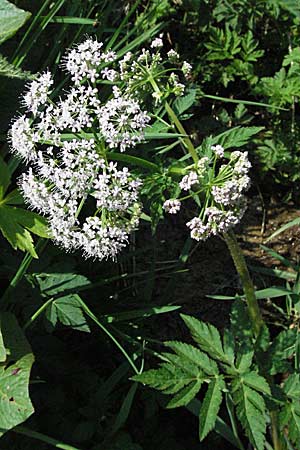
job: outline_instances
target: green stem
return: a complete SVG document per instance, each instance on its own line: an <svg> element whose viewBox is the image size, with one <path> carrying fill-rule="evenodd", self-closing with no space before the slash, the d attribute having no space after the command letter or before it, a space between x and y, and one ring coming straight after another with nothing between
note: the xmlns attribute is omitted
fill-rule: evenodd
<svg viewBox="0 0 300 450"><path fill-rule="evenodd" d="M254 286L247 267L244 257L235 235L232 231L227 232L229 233L224 233L224 237L229 250L242 283L243 288L248 308L249 315L252 322L253 331L255 336L258 336L264 323L257 300L255 294Z"/></svg>
<svg viewBox="0 0 300 450"><path fill-rule="evenodd" d="M55 297L53 297L49 299L35 312L25 324L23 327L24 332L40 315L49 305L49 304L53 302L54 298Z"/></svg>
<svg viewBox="0 0 300 450"><path fill-rule="evenodd" d="M197 163L199 159L194 146L191 140L187 134L183 126L175 113L167 101L165 103L165 108L171 120L172 120L176 127L179 133L185 135L185 137L181 138L191 156L196 164L198 164Z"/></svg>
<svg viewBox="0 0 300 450"><path fill-rule="evenodd" d="M66 450L81 450L76 447L71 446L63 443L59 441L41 433L34 431L22 426L18 426L13 429L13 431L19 434L27 436L33 438L51 445L59 449Z"/></svg>
<svg viewBox="0 0 300 450"><path fill-rule="evenodd" d="M230 252L236 268L241 280L247 304L249 314L252 324L252 326L255 337L258 337L264 324L264 322L255 294L254 286L251 278L242 252L235 235L232 231L223 234ZM283 450L278 424L278 415L277 411L270 411L271 427L271 431L274 450Z"/></svg>
<svg viewBox="0 0 300 450"><path fill-rule="evenodd" d="M1 300L0 310L4 310L11 298L11 294L17 285L21 280L25 274L33 259L33 257L28 251L22 261L16 273L11 280L2 297ZM37 253L41 253L47 244L48 240L43 239L39 239L38 244L37 242L36 249Z"/></svg>

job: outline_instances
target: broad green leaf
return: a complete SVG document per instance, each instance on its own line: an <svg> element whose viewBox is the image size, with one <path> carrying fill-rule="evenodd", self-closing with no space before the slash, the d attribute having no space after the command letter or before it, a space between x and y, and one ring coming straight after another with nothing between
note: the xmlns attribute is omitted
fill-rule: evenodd
<svg viewBox="0 0 300 450"><path fill-rule="evenodd" d="M53 273L41 273L36 276L37 281L42 294L46 295L51 297L64 292L67 293L75 292L81 288L89 286L91 283L85 276L73 273Z"/></svg>
<svg viewBox="0 0 300 450"><path fill-rule="evenodd" d="M10 313L2 313L0 317L1 323L1 331L7 356L6 362L1 362L0 367L0 436L17 425L23 422L32 414L34 410L29 397L28 389L30 372L34 359L31 349L25 337L14 316Z"/></svg>
<svg viewBox="0 0 300 450"><path fill-rule="evenodd" d="M15 34L18 29L23 26L26 21L27 21L31 14L17 7L13 4L6 0L0 0L0 44Z"/></svg>
<svg viewBox="0 0 300 450"><path fill-rule="evenodd" d="M49 237L47 224L45 219L37 214L36 213L19 208L2 204L0 207L0 229L3 235L9 242L14 249L19 249L23 251L28 251L34 258L38 257L34 248L32 236L29 231L41 237Z"/></svg>
<svg viewBox="0 0 300 450"><path fill-rule="evenodd" d="M224 352L219 332L213 325L202 322L191 316L184 315L182 314L181 316L184 321L186 325L190 330L193 338L197 343L203 351L207 352L211 357L230 364L230 360Z"/></svg>
<svg viewBox="0 0 300 450"><path fill-rule="evenodd" d="M199 415L199 438L201 442L214 427L217 417L218 412L222 401L222 391L225 387L224 379L220 377L217 377L210 382L202 404Z"/></svg>
<svg viewBox="0 0 300 450"><path fill-rule="evenodd" d="M169 409L174 408L175 408L187 405L197 394L202 386L203 380L195 380L186 386L177 393L168 403L166 407Z"/></svg>
<svg viewBox="0 0 300 450"><path fill-rule="evenodd" d="M200 351L200 350L189 344L173 341L163 343L170 348L176 353L184 359L186 359L192 362L197 365L205 372L209 375L214 375L218 374L218 368L216 363L212 360L204 353Z"/></svg>
<svg viewBox="0 0 300 450"><path fill-rule="evenodd" d="M233 400L236 406L237 415L245 431L245 432L253 446L259 450L264 450L266 427L266 409L263 397L253 389L244 383L242 378L233 380L232 384L233 394Z"/></svg>
<svg viewBox="0 0 300 450"><path fill-rule="evenodd" d="M219 144L225 149L232 148L237 148L243 146L248 143L252 136L258 133L264 129L264 127L251 127L236 127L226 131L212 138L212 145Z"/></svg>
<svg viewBox="0 0 300 450"><path fill-rule="evenodd" d="M0 157L0 202L1 202L10 183L10 173L7 165L1 155Z"/></svg>
<svg viewBox="0 0 300 450"><path fill-rule="evenodd" d="M194 104L196 96L196 89L191 89L190 92L183 96L177 97L172 106L173 106L174 112L179 116L184 112L187 110Z"/></svg>
<svg viewBox="0 0 300 450"><path fill-rule="evenodd" d="M64 325L68 326L79 331L90 332L90 329L88 325L80 304L78 301L78 296L75 294L69 294L71 295L64 296L57 299L52 302L49 307L50 311L49 315L47 317L51 320L52 318L52 324L55 326L57 319Z"/></svg>
<svg viewBox="0 0 300 450"><path fill-rule="evenodd" d="M19 249L23 251L27 251L35 258L39 258L34 248L33 241L32 237L26 228L22 227L20 224L10 217L9 213L10 207L2 206L0 208L0 229L3 235L8 241L15 250Z"/></svg>

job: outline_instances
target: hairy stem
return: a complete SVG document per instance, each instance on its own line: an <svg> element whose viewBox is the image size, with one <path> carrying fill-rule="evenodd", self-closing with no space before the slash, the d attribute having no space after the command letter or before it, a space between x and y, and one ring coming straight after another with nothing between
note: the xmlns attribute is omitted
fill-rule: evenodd
<svg viewBox="0 0 300 450"><path fill-rule="evenodd" d="M255 294L253 283L251 278L243 255L240 247L237 241L235 234L231 231L227 232L229 233L224 233L224 237L229 250L242 283L243 288L247 304L249 314L252 324L253 331L255 336L258 336L264 323L257 300Z"/></svg>

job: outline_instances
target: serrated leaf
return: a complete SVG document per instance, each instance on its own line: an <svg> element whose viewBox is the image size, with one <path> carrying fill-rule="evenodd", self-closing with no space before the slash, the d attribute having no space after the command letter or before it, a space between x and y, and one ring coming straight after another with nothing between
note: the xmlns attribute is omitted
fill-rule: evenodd
<svg viewBox="0 0 300 450"><path fill-rule="evenodd" d="M18 29L24 25L24 24L29 18L31 14L21 9L16 7L15 5L11 3L6 0L0 0L0 44L15 34Z"/></svg>
<svg viewBox="0 0 300 450"><path fill-rule="evenodd" d="M25 71L17 67L10 63L9 62L4 56L0 54L0 76L19 79L30 80L34 79L34 75L27 71Z"/></svg>
<svg viewBox="0 0 300 450"><path fill-rule="evenodd" d="M270 347L268 353L268 360L271 364L270 370L270 374L274 375L278 373L283 373L290 369L290 363L288 359L294 354L295 350L295 345L297 334L297 329L290 329L288 330L284 330L277 335Z"/></svg>
<svg viewBox="0 0 300 450"><path fill-rule="evenodd" d="M2 313L0 317L1 321L1 331L3 338L3 342L6 349L7 359L0 364L0 436L17 425L25 421L34 411L33 407L30 400L28 390L30 373L34 358L29 345L25 337L14 316L10 313Z"/></svg>
<svg viewBox="0 0 300 450"><path fill-rule="evenodd" d="M239 299L233 303L232 308L230 314L230 329L231 333L235 336L236 341L240 341L245 346L252 348L251 342L252 334L253 334L252 329L251 323L245 303Z"/></svg>
<svg viewBox="0 0 300 450"><path fill-rule="evenodd" d="M166 407L169 409L184 406L188 404L195 397L199 391L203 382L203 380L195 380L186 386L177 393L168 403Z"/></svg>
<svg viewBox="0 0 300 450"><path fill-rule="evenodd" d="M185 383L185 385L195 380L194 376L192 376L186 373L181 369L170 364L163 364L157 369L153 369L146 371L141 374L133 376L132 379L162 391L171 387L172 387L178 383Z"/></svg>
<svg viewBox="0 0 300 450"><path fill-rule="evenodd" d="M173 108L176 114L176 115L180 116L181 114L187 110L194 104L196 96L196 89L192 89L188 94L183 96L177 97L173 104Z"/></svg>
<svg viewBox="0 0 300 450"><path fill-rule="evenodd" d="M299 449L300 433L300 412L299 401L297 404L293 402L294 403L286 403L283 407L279 415L279 424L281 430L288 429L288 437L290 441L292 441Z"/></svg>
<svg viewBox="0 0 300 450"><path fill-rule="evenodd" d="M238 127L233 128L222 133L212 138L212 145L219 144L225 149L232 148L237 148L243 146L248 143L253 136L258 133L264 129L264 127Z"/></svg>
<svg viewBox="0 0 300 450"><path fill-rule="evenodd" d="M224 351L228 359L232 365L234 365L235 353L235 343L233 334L227 329L224 330L223 341L223 345Z"/></svg>
<svg viewBox="0 0 300 450"><path fill-rule="evenodd" d="M184 321L186 325L190 330L193 338L197 343L203 351L207 352L211 357L226 363L230 363L229 359L224 352L219 332L213 325L202 322L191 316L181 314L181 317Z"/></svg>
<svg viewBox="0 0 300 450"><path fill-rule="evenodd" d="M0 229L3 235L14 249L19 249L22 251L27 251L35 258L39 258L34 248L32 236L30 234L27 229L22 227L19 223L12 220L9 214L9 207L3 206L3 204L0 208Z"/></svg>
<svg viewBox="0 0 300 450"><path fill-rule="evenodd" d="M212 360L204 353L199 350L193 346L189 344L184 343L175 341L171 341L163 343L170 348L180 356L187 360L192 362L201 368L205 372L209 375L214 375L218 374L218 367L216 363Z"/></svg>
<svg viewBox="0 0 300 450"><path fill-rule="evenodd" d="M173 354L164 352L162 355L168 359L174 366L174 367L182 369L184 372L188 374L194 378L197 378L202 375L202 372L198 365L192 361L182 357L181 355Z"/></svg>
<svg viewBox="0 0 300 450"><path fill-rule="evenodd" d="M287 396L291 398L295 398L296 400L300 400L300 376L298 373L294 373L289 375L284 384L283 389Z"/></svg>
<svg viewBox="0 0 300 450"><path fill-rule="evenodd" d="M216 377L215 379L211 380L206 393L200 410L199 417L199 438L201 442L214 427L217 417L218 412L222 401L222 391L225 387L224 379L220 377Z"/></svg>
<svg viewBox="0 0 300 450"><path fill-rule="evenodd" d="M245 384L241 379L235 379L232 383L233 400L236 406L237 415L245 431L245 432L253 446L259 450L264 450L266 427L266 409L263 397L253 389Z"/></svg>
<svg viewBox="0 0 300 450"><path fill-rule="evenodd" d="M78 288L89 286L92 283L85 276L73 273L53 273L42 273L35 277L37 281L42 294L46 295L51 297L64 292L70 293L75 291L76 292Z"/></svg>
<svg viewBox="0 0 300 450"><path fill-rule="evenodd" d="M90 329L88 325L80 304L78 301L78 297L75 293L70 295L64 296L57 299L52 302L49 308L56 311L51 313L55 323L57 319L63 324L79 331L90 332Z"/></svg>
<svg viewBox="0 0 300 450"><path fill-rule="evenodd" d="M23 251L28 251L34 258L38 257L35 251L32 237L29 231L41 237L49 237L48 230L48 226L46 220L42 217L35 213L24 209L6 205L5 198L0 206L0 229L3 235L9 242L14 249L19 249Z"/></svg>
<svg viewBox="0 0 300 450"><path fill-rule="evenodd" d="M248 370L251 366L254 354L254 351L248 348L248 346L244 346L246 347L241 347L241 348L237 355L236 362L236 366L239 372L242 373Z"/></svg>
<svg viewBox="0 0 300 450"><path fill-rule="evenodd" d="M270 387L268 383L265 378L253 371L243 374L243 382L248 386L258 391L263 393L269 395L271 394Z"/></svg>

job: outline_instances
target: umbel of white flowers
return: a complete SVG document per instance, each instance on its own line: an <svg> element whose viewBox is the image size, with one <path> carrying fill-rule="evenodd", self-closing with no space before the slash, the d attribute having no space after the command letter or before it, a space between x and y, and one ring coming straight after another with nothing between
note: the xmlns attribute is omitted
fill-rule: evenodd
<svg viewBox="0 0 300 450"><path fill-rule="evenodd" d="M250 180L248 172L252 164L249 162L247 152L243 152L235 151L231 153L229 161L218 168L217 160L223 158L224 154L224 150L221 145L211 147L213 158L204 157L200 159L197 165L193 165L182 179L179 185L181 190L191 192L182 199L172 199L166 200L163 206L165 211L171 214L175 214L180 211L181 207L182 201L192 197L197 194L204 199L203 204L199 216L193 218L186 224L190 231L191 238L202 242L211 236L226 232L239 223L246 209L246 203L244 192L250 187Z"/></svg>
<svg viewBox="0 0 300 450"><path fill-rule="evenodd" d="M129 52L119 62L114 51L104 51L102 43L89 38L69 51L63 61L63 67L71 76L71 87L55 102L50 98L54 82L50 72L45 72L29 85L22 102L27 112L14 120L9 134L12 152L25 161L30 168L21 176L19 184L26 202L48 218L50 235L55 243L67 250L81 249L85 256L101 259L115 258L122 248L127 245L130 233L138 226L141 210L139 195L141 181L132 175L126 167L120 167L115 163L109 162L109 151L125 151L141 142L144 137L144 130L150 120L149 114L142 109L136 84L141 85L140 78L148 69L156 72L165 83L162 96L166 97L171 93L179 95L183 94L184 86L178 82L177 77L166 70L164 78L162 69L163 65L159 51L162 42L160 37L153 41L150 50L142 49L140 56L136 58ZM99 86L102 81L111 85L111 93L103 102ZM87 197L94 199L95 211L90 216L91 203L85 208ZM181 72L188 73L191 67L185 62ZM157 102L160 96L152 90L152 98ZM65 133L74 136L72 140L66 140ZM120 81L121 89L113 84Z"/></svg>

